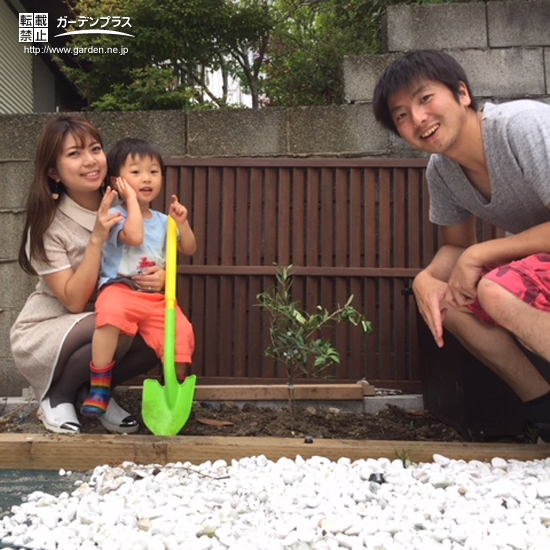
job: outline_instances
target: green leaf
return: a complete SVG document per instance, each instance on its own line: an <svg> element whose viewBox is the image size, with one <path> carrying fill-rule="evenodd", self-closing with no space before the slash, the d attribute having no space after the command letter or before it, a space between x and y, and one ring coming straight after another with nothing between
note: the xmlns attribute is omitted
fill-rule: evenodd
<svg viewBox="0 0 550 550"><path fill-rule="evenodd" d="M292 317L301 324L305 324L306 323L306 319L302 313L298 310L293 310L292 313Z"/></svg>

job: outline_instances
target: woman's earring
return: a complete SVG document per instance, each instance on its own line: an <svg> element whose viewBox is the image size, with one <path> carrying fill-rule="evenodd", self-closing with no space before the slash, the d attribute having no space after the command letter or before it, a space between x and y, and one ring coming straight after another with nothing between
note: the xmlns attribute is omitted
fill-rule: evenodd
<svg viewBox="0 0 550 550"><path fill-rule="evenodd" d="M61 186L60 182L55 181L57 182L54 182L51 191L51 195L53 200L55 201L59 199L61 192Z"/></svg>

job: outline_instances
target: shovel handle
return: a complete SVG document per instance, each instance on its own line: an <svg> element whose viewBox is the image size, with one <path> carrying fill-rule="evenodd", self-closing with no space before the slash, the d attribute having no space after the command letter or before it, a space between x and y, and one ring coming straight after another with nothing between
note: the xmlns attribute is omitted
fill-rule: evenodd
<svg viewBox="0 0 550 550"><path fill-rule="evenodd" d="M166 248L166 267L165 290L166 308L175 308L176 298L177 263L177 225L173 218L169 216L168 220Z"/></svg>
<svg viewBox="0 0 550 550"><path fill-rule="evenodd" d="M175 337L176 325L175 316L177 268L177 226L175 221L168 215L168 221L166 247L166 269L165 292L165 335L164 358L164 377L168 392L171 395L177 389L177 379L175 365Z"/></svg>

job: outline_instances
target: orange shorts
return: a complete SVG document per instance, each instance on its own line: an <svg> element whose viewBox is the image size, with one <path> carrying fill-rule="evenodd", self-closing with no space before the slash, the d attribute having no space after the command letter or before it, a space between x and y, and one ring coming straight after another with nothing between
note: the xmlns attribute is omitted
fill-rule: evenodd
<svg viewBox="0 0 550 550"><path fill-rule="evenodd" d="M148 346L155 350L159 358L163 359L164 355L165 299L164 295L159 293L149 293L136 291L122 283L115 283L101 290L95 303L96 323L97 328L107 325L115 326L123 333L133 336L139 332ZM175 361L179 363L191 363L195 345L193 326L176 304L176 339Z"/></svg>

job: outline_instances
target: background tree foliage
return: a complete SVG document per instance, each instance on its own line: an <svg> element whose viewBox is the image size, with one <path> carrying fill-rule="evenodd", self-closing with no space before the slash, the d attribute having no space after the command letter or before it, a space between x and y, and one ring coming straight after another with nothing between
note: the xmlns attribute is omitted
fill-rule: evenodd
<svg viewBox="0 0 550 550"><path fill-rule="evenodd" d="M78 16L98 18L110 15L130 18L132 28L125 27L135 38L128 38L97 34L74 35L70 45L82 52L73 58L73 63L64 63L64 70L80 89L93 109L172 109L207 106L219 107L226 105L228 77L238 71L247 82L248 89L257 89L262 58L257 56L266 48L268 32L272 25L267 1L195 0L78 0L72 3L75 21ZM221 95L216 97L208 86L208 69L222 71L225 85ZM122 45L128 48L126 55L94 53L91 48L106 48ZM67 30L78 30L78 23Z"/></svg>
<svg viewBox="0 0 550 550"><path fill-rule="evenodd" d="M75 35L70 44L77 48L127 46L127 55L87 53L81 53L63 68L86 97L91 108L105 110L132 110L214 108L227 106L230 77L236 78L252 98L252 106L291 106L341 103L343 99L342 61L344 56L381 52L381 22L388 6L412 1L406 0L69 0L75 15L98 18L108 15L130 17L134 38L114 38L108 35ZM209 71L221 70L223 91L217 97L209 87ZM416 0L417 4L441 0Z"/></svg>
<svg viewBox="0 0 550 550"><path fill-rule="evenodd" d="M274 7L278 14L278 23L272 33L268 60L265 67L264 89L268 104L282 106L342 103L343 99L342 63L344 56L381 52L381 20L386 11L387 6L404 2L400 0L276 0Z"/></svg>

